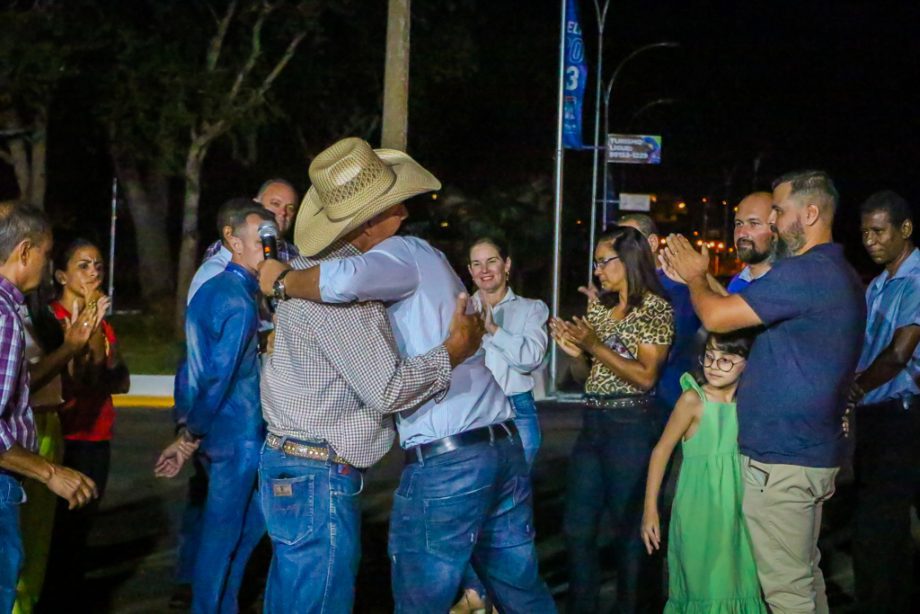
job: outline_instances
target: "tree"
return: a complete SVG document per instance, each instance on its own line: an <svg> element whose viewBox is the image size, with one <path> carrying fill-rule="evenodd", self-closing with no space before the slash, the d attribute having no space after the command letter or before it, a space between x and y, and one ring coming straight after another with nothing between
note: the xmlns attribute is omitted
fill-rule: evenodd
<svg viewBox="0 0 920 614"><path fill-rule="evenodd" d="M311 30L318 0L300 1L233 0L225 2L164 3L150 0L131 4L110 3L106 12L112 66L100 102L100 119L108 129L113 164L126 190L130 210L138 230L138 252L146 296L164 292L172 286L172 276L161 273L169 259L166 228L169 177L179 177L183 186L181 234L176 281L175 315L177 331L183 328L187 289L198 262L198 232L202 169L209 150L218 139L234 132L250 132L267 118L269 92Z"/></svg>
<svg viewBox="0 0 920 614"><path fill-rule="evenodd" d="M13 167L21 200L43 209L46 187L46 164L49 108L57 85L61 78L72 71L69 61L76 48L73 32L67 27L73 24L63 17L64 8L49 0L24 3L10 2L0 13L0 20L3 24L3 34L0 38L0 161Z"/></svg>

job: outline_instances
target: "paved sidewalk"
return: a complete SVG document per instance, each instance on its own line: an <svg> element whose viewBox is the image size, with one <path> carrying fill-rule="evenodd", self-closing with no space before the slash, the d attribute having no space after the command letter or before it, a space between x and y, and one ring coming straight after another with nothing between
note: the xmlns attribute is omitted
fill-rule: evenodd
<svg viewBox="0 0 920 614"><path fill-rule="evenodd" d="M119 407L113 449L112 477L92 537L88 565L90 571L85 588L89 613L117 612L121 613L166 612L176 554L176 530L184 501L187 473L174 480L156 480L152 474L152 466L161 447L170 440L173 430L169 412L146 407ZM540 414L544 432L544 445L535 465L536 521L542 573L561 606L567 589L567 563L563 538L560 532L565 484L566 458L580 426L580 418L572 406L552 407L541 404ZM368 473L363 503L363 555L357 590L356 613L392 612L386 551L387 525L392 493L401 469L401 454L396 449ZM827 575L832 610L844 613L852 611L852 580L849 524L852 506L852 490L845 482L827 507L822 543L824 555L822 565ZM603 556L605 565L603 600L606 612L615 601L611 548L604 547ZM258 598L248 597L249 612L259 612Z"/></svg>

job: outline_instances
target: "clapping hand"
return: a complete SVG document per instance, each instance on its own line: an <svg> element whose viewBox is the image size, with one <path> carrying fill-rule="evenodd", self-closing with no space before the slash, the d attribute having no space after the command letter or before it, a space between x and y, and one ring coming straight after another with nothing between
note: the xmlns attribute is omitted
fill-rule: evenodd
<svg viewBox="0 0 920 614"><path fill-rule="evenodd" d="M555 319L555 326L565 341L572 344L581 350L593 354L593 350L600 342L593 328L585 318L575 316L570 323L560 319Z"/></svg>
<svg viewBox="0 0 920 614"><path fill-rule="evenodd" d="M63 321L65 330L64 339L64 345L73 353L79 352L85 347L92 333L98 324L97 319L98 314L89 308L79 309L79 305L75 300L71 312L71 316Z"/></svg>
<svg viewBox="0 0 920 614"><path fill-rule="evenodd" d="M680 284L686 285L686 280L681 277L674 269L667 260L662 249L662 251L657 257L660 268L670 280Z"/></svg>
<svg viewBox="0 0 920 614"><path fill-rule="evenodd" d="M686 238L681 235L670 234L668 238L666 247L662 250L663 264L671 269L675 275L684 280L689 281L699 277L705 278L709 268L709 255L707 246L703 244L701 252L697 252Z"/></svg>
<svg viewBox="0 0 920 614"><path fill-rule="evenodd" d="M483 301L481 304L481 315L485 331L489 334L495 334L499 328L494 319L493 307L487 302Z"/></svg>
<svg viewBox="0 0 920 614"><path fill-rule="evenodd" d="M565 321L558 318L550 318L548 322L549 330L552 337L559 347L568 355L574 358L577 358L583 355L582 351L568 335L565 329Z"/></svg>

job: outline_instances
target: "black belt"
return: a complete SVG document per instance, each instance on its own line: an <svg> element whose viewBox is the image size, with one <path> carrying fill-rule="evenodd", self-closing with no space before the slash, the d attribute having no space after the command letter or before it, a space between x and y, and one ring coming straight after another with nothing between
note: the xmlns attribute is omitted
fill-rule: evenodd
<svg viewBox="0 0 920 614"><path fill-rule="evenodd" d="M409 448L405 450L405 464L420 462L426 459L450 452L466 446L486 442L490 442L504 438L513 439L518 436L518 430L511 419L501 423L475 429Z"/></svg>
<svg viewBox="0 0 920 614"><path fill-rule="evenodd" d="M585 395L584 402L586 406L593 409L627 409L631 408L638 409L645 409L653 406L654 397L650 395L602 396L604 395Z"/></svg>
<svg viewBox="0 0 920 614"><path fill-rule="evenodd" d="M920 411L920 396L914 395L912 396L896 398L874 403L857 406L859 411L867 410L870 411L886 410L905 411Z"/></svg>

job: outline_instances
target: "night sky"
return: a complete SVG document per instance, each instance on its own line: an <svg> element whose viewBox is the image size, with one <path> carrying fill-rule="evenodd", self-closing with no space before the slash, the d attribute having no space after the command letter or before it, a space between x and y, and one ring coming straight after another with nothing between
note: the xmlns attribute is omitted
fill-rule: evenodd
<svg viewBox="0 0 920 614"><path fill-rule="evenodd" d="M605 71L608 77L619 60L638 46L664 40L679 41L681 48L650 51L629 64L616 84L611 107L611 130L663 135L663 162L659 167L614 167L613 180L630 192L649 192L687 200L691 214L681 230L691 230L701 197L736 199L753 188L764 188L780 172L808 167L826 169L836 180L842 196L838 233L855 265L873 272L858 243L856 206L873 191L891 187L915 204L920 196L920 174L913 167L920 159L917 78L920 61L920 2L659 2L614 0L607 20ZM472 195L497 186L512 186L538 178L551 179L556 120L559 2L546 0L529 2L461 0L446 3L414 2L409 151L451 187ZM336 104L321 87L298 89L296 65L281 84L289 115L263 130L259 160L246 166L232 158L228 142L215 147L205 164L202 235L209 238L215 208L228 197L250 192L267 176L281 175L306 188L308 158L340 135L317 134L306 153L293 141L285 121L321 126L323 108ZM64 84L52 118L47 210L63 225L85 225L105 237L110 171L101 130L80 116L82 103ZM380 111L386 3L380 1L361 13L360 33L353 19L327 19L322 61L334 63L351 54L378 55L379 73L355 75L345 62L340 79L352 80L368 115ZM590 193L591 153L567 151L565 169L566 237L573 245L571 258L584 249L585 225ZM591 75L586 95L585 142L592 141L596 29L593 2L579 1ZM656 98L675 98L675 104L656 107L630 122L635 111ZM0 169L0 196L13 196L9 168ZM466 32L461 54L444 38L454 31ZM125 261L133 259L128 243L118 250ZM753 160L762 160L757 178L752 176ZM126 240L132 231L126 219Z"/></svg>

